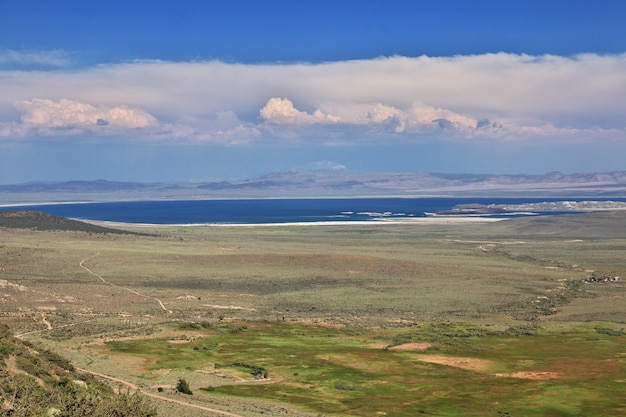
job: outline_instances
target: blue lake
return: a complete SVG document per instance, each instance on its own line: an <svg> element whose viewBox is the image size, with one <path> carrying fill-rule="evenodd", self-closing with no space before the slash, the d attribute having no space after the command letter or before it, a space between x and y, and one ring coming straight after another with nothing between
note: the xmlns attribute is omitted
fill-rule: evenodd
<svg viewBox="0 0 626 417"><path fill-rule="evenodd" d="M441 210L448 210L459 204L473 203L486 204L516 204L549 201L560 201L564 199L526 198L350 198L348 199L263 199L241 200L186 200L164 201L139 201L29 205L0 208L0 210L31 209L76 219L134 223L163 224L257 224L303 222L353 221L372 221L382 218L401 218L424 217L426 212ZM614 201L626 201L626 199L610 199Z"/></svg>

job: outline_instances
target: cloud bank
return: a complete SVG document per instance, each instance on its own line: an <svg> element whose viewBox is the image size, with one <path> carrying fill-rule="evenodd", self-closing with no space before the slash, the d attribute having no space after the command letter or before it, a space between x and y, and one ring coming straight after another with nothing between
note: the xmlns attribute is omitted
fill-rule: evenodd
<svg viewBox="0 0 626 417"><path fill-rule="evenodd" d="M69 70L2 70L0 77L0 140L17 140L28 137L92 135L96 137L113 135L133 140L139 138L236 143L255 141L333 137L333 141L398 140L519 140L576 138L582 140L626 140L626 55L533 56L501 53L450 57L389 57L370 60L345 61L316 64L231 64L217 61L189 62L141 61Z"/></svg>

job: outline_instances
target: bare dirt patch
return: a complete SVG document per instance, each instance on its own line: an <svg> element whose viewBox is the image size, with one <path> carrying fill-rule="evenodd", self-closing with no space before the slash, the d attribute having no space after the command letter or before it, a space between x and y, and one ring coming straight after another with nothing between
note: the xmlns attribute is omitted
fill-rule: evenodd
<svg viewBox="0 0 626 417"><path fill-rule="evenodd" d="M448 366L467 370L480 371L484 371L493 367L494 363L488 360L472 358L454 357L439 355L420 355L416 358L424 362Z"/></svg>
<svg viewBox="0 0 626 417"><path fill-rule="evenodd" d="M411 343L407 343L391 347L389 350L394 351L422 351L426 350L432 346L433 344L429 342L409 342Z"/></svg>
<svg viewBox="0 0 626 417"><path fill-rule="evenodd" d="M191 342L188 340L178 339L174 339L176 340L168 340L168 343L171 344L187 344Z"/></svg>

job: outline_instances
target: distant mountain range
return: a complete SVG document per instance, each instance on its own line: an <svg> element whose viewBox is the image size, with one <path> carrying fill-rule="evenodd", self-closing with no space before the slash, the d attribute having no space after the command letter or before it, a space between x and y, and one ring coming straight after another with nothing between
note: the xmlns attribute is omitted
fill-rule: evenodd
<svg viewBox="0 0 626 417"><path fill-rule="evenodd" d="M117 182L103 180L48 183L41 182L11 185L0 185L0 204L71 201L151 200L164 199L275 198L404 196L429 197L443 196L494 197L596 197L601 198L626 197L626 170L617 172L565 174L556 172L539 175L451 174L442 173L402 172L359 173L337 172L285 172L273 173L256 178L238 181L203 182L186 184Z"/></svg>

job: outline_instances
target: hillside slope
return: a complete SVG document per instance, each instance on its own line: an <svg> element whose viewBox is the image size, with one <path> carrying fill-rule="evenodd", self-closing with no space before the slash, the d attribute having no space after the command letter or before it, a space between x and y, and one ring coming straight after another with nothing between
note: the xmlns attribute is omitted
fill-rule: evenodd
<svg viewBox="0 0 626 417"><path fill-rule="evenodd" d="M115 394L112 389L92 376L76 370L71 363L57 354L34 346L13 336L6 325L0 325L0 408L0 415L5 416L91 416L95 417L114 416L141 416L145 417L156 416L156 409L143 397L138 394Z"/></svg>
<svg viewBox="0 0 626 417"><path fill-rule="evenodd" d="M9 228L16 228L33 229L42 231L51 230L74 231L92 233L129 234L134 233L115 229L103 227L50 214L38 211L26 210L12 210L8 211L0 212L0 227Z"/></svg>

